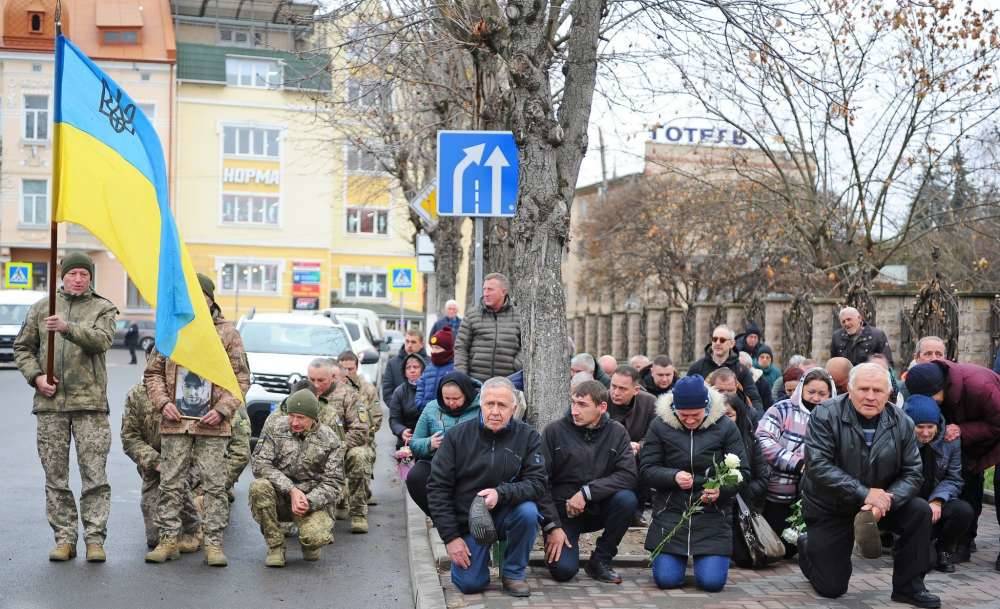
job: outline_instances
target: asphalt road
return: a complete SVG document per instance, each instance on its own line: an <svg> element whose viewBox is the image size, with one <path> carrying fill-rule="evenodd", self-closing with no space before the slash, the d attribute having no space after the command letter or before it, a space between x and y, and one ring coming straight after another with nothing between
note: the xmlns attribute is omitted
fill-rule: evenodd
<svg viewBox="0 0 1000 609"><path fill-rule="evenodd" d="M380 504L369 509L369 535L351 535L348 522L337 522L334 544L325 548L321 562L304 563L295 540L288 540L288 566L282 570L264 567L265 543L247 505L247 488L252 477L249 466L238 483L225 543L229 567L221 569L204 566L201 552L161 565L147 565L143 559L146 549L139 503L140 481L134 465L123 452L119 434L125 392L141 377L141 367L128 365L128 352L117 348L109 354L109 396L114 439L107 467L112 489L112 505L107 543L108 563L88 565L83 558L84 544L81 528L77 559L66 563L50 563L46 557L54 541L44 513L44 478L35 447L35 420L31 412L32 391L16 370L0 369L0 407L3 413L0 441L0 609L22 609L71 607L75 609L178 608L234 609L297 608L392 609L411 607L402 496L391 455L394 446L386 421L380 433L374 493ZM79 499L79 478L74 455L71 459L71 486Z"/></svg>

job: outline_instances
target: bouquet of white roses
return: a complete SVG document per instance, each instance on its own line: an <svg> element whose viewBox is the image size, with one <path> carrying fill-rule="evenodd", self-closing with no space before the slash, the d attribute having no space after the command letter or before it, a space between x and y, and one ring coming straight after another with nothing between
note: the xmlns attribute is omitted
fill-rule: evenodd
<svg viewBox="0 0 1000 609"><path fill-rule="evenodd" d="M789 525L781 532L781 538L788 544L792 545L796 544L799 536L805 533L806 529L805 523L802 514L802 510L801 499L792 504L791 512L786 521Z"/></svg>
<svg viewBox="0 0 1000 609"><path fill-rule="evenodd" d="M727 453L721 463L714 463L714 475L711 468L704 473L708 479L703 485L703 489L719 489L736 487L743 482L743 476L739 469L741 462L740 458L732 453ZM676 534L680 529L688 523L694 514L703 510L703 503L700 495L697 500L691 503L672 530L667 533L650 555L651 563L661 553L663 548Z"/></svg>

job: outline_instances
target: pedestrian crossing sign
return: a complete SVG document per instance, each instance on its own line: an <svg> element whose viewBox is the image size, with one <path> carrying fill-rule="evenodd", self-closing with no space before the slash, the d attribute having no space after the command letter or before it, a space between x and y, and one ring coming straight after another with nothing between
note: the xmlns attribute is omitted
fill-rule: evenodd
<svg viewBox="0 0 1000 609"><path fill-rule="evenodd" d="M414 269L411 267L398 267L391 269L390 275L392 291L406 291L414 289Z"/></svg>
<svg viewBox="0 0 1000 609"><path fill-rule="evenodd" d="M10 262L6 264L4 276L4 288L9 289L32 289L32 263Z"/></svg>

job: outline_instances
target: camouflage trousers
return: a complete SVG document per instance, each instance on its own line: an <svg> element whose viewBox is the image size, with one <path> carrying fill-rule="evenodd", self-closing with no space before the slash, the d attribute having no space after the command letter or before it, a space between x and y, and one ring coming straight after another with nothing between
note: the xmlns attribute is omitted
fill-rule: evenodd
<svg viewBox="0 0 1000 609"><path fill-rule="evenodd" d="M164 434L161 438L159 498L155 522L162 536L177 537L182 531L182 514L186 497L190 497L189 473L193 462L198 465L201 485L204 492L204 512L202 520L205 545L221 545L224 531L229 521L229 502L226 490L227 468L225 457L228 438L185 434Z"/></svg>
<svg viewBox="0 0 1000 609"><path fill-rule="evenodd" d="M159 528L156 523L156 516L160 494L160 476L156 471L143 476L140 505L145 527L146 542L149 547L155 547L159 539ZM182 524L181 532L185 534L198 534L201 528L199 511L194 503L192 494L189 489L185 491L180 517Z"/></svg>
<svg viewBox="0 0 1000 609"><path fill-rule="evenodd" d="M75 442L81 485L79 517L82 521L86 543L103 544L106 538L111 499L110 486L107 479L106 467L111 441L111 433L108 415L101 413L70 412L66 413L37 413L37 448L45 476L46 513L57 543L76 544L78 536L78 515L76 503L69 485L69 452L71 441Z"/></svg>
<svg viewBox="0 0 1000 609"><path fill-rule="evenodd" d="M249 487L249 503L253 518L259 523L261 531L269 548L284 547L284 533L280 522L294 522L298 529L299 541L304 548L318 548L333 542L332 528L333 521L325 508L310 512L301 517L292 514L290 497L279 495L273 485L266 479L255 479Z"/></svg>
<svg viewBox="0 0 1000 609"><path fill-rule="evenodd" d="M351 516L367 515L368 511L367 501L370 496L372 474L375 460L375 453L369 446L360 446L349 450L345 458L346 487L345 500Z"/></svg>

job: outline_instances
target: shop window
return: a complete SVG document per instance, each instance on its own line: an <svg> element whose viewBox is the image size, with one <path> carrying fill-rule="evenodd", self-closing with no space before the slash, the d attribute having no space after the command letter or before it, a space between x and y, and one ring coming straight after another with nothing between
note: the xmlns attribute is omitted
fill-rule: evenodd
<svg viewBox="0 0 1000 609"><path fill-rule="evenodd" d="M387 295L387 273L383 272L347 272L345 275L345 283L344 294L345 298L358 299L384 299Z"/></svg>
<svg viewBox="0 0 1000 609"><path fill-rule="evenodd" d="M279 264L271 262L234 262L224 264L221 269L221 290L230 293L240 292L265 294L270 295L279 295L279 289L278 279L279 273Z"/></svg>

